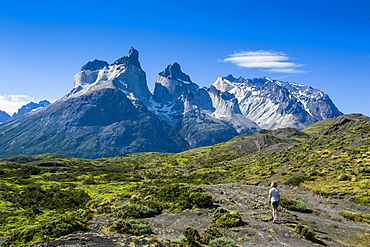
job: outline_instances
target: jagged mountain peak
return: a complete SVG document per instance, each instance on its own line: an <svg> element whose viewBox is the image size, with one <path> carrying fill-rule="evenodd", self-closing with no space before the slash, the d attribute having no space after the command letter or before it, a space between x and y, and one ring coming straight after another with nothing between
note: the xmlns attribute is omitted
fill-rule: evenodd
<svg viewBox="0 0 370 247"><path fill-rule="evenodd" d="M192 82L189 76L186 74L182 72L181 67L176 61L174 64L170 65L167 66L165 70L159 73L160 76L170 79L176 80L180 80L186 82Z"/></svg>
<svg viewBox="0 0 370 247"><path fill-rule="evenodd" d="M109 63L103 60L101 60L95 59L95 60L87 62L81 69L81 71L88 70L92 71L101 69L105 67L109 66Z"/></svg>
<svg viewBox="0 0 370 247"><path fill-rule="evenodd" d="M12 118L15 118L26 114L32 111L42 108L51 104L48 100L41 100L43 101L39 101L39 103L31 102L23 106L19 109L18 110L16 114L15 112L12 116Z"/></svg>
<svg viewBox="0 0 370 247"><path fill-rule="evenodd" d="M145 102L148 100L151 94L147 86L146 75L140 66L139 57L139 52L135 49L132 46L128 54L122 57L110 65L106 62L102 60L96 60L89 62L81 68L83 69L77 73L74 78L74 86L70 93L66 95L63 99L66 99L72 97L76 97L106 88L118 89L135 98Z"/></svg>
<svg viewBox="0 0 370 247"><path fill-rule="evenodd" d="M8 113L7 113L4 111L0 110L0 123L2 123L7 121L12 118L11 117Z"/></svg>
<svg viewBox="0 0 370 247"><path fill-rule="evenodd" d="M96 59L85 64L75 76L73 90L60 100L45 108L9 122L12 128L0 128L0 147L7 150L7 155L18 152L18 148L28 145L29 153L49 151L58 152L63 148L58 146L62 142L66 152L71 152L78 156L87 155L87 147L104 156L115 155L123 152L152 151L170 151L181 150L224 142L237 135L246 135L257 131L262 128L271 129L290 127L301 129L316 121L341 114L328 97L319 90L303 85L275 80L264 77L251 79L237 78L232 75L221 77L208 88L200 87L189 78L182 70L180 64L176 62L167 66L157 77L153 94L148 89L145 72L140 65L138 51L131 47L128 54L109 65L106 61ZM50 140L50 149L44 148L45 140ZM18 137L16 145L8 141L14 139L15 133ZM22 134L18 129L17 125L22 125ZM77 139L75 130L82 134ZM75 153L77 146L82 153ZM52 129L51 125L59 128ZM33 127L29 127L31 122ZM31 142L26 138L31 138ZM175 149L171 148L175 144Z"/></svg>
<svg viewBox="0 0 370 247"><path fill-rule="evenodd" d="M232 74L230 74L224 77L219 77L225 79L231 82L233 82L237 80Z"/></svg>
<svg viewBox="0 0 370 247"><path fill-rule="evenodd" d="M191 91L198 90L199 86L191 81L190 77L181 70L181 66L175 62L175 63L166 67L164 71L160 72L156 80L153 98L156 102L160 102L163 103L168 101L169 102L179 98L184 92L189 89Z"/></svg>
<svg viewBox="0 0 370 247"><path fill-rule="evenodd" d="M112 65L117 65L122 64L126 66L131 65L133 65L141 69L142 69L139 60L139 52L135 48L131 47L128 54L115 61Z"/></svg>
<svg viewBox="0 0 370 247"><path fill-rule="evenodd" d="M324 119L338 116L342 114L335 106L328 96L319 90L311 87L295 83L276 80L264 77L249 79L245 79L241 77L237 79L231 75L224 77L219 77L213 86L222 92L228 92L235 95L239 103L242 114L254 121L261 127L267 129L272 129L284 127L292 127L300 129L314 122Z"/></svg>

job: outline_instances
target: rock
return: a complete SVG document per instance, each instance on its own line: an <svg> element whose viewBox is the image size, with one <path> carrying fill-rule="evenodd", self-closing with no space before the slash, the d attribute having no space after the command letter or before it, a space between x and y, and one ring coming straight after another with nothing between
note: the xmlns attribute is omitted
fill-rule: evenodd
<svg viewBox="0 0 370 247"><path fill-rule="evenodd" d="M121 65L127 66L132 65L137 67L141 70L142 69L138 58L139 56L139 52L135 49L132 47L131 47L128 54L115 61L112 65L118 65L123 64Z"/></svg>
<svg viewBox="0 0 370 247"><path fill-rule="evenodd" d="M98 60L96 59L92 61L90 61L84 65L81 69L81 71L86 70L91 70L91 71L95 70L99 70L108 66L109 66L108 62L102 60Z"/></svg>

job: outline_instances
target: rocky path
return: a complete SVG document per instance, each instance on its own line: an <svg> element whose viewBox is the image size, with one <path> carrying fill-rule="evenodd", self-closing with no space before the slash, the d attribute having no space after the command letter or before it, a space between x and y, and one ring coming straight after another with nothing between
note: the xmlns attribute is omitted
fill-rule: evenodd
<svg viewBox="0 0 370 247"><path fill-rule="evenodd" d="M308 208L307 212L303 213L293 211L283 210L280 213L280 224L274 224L271 222L260 221L267 216L271 216L271 208L266 204L268 191L269 187L246 185L232 183L228 184L203 186L203 187L221 202L217 205L241 212L242 217L247 224L238 231L233 232L234 239L245 239L238 243L242 246L311 246L315 245L330 246L352 246L347 243L353 240L353 246L356 246L355 241L358 233L370 232L370 226L367 224L356 223L345 219L338 214L342 210L346 210L363 213L370 213L370 207L356 204L342 200L336 200L317 197L306 191L301 191L297 188L281 188L282 193L282 197L287 197L302 201L306 203ZM299 223L312 227L315 231L318 241L313 243L304 239L292 230L293 229L287 225ZM250 236L248 239L243 236Z"/></svg>
<svg viewBox="0 0 370 247"><path fill-rule="evenodd" d="M102 215L98 216L89 224L87 232L79 232L69 235L58 240L44 242L33 246L68 246L73 247L82 246L107 247L122 246L182 246L170 240L178 239L187 226L195 227L199 232L210 226L214 210L218 207L239 211L243 220L243 225L229 229L222 229L229 237L235 240L238 246L275 246L307 247L312 246L367 246L356 243L358 235L370 234L370 225L363 223L358 223L347 220L339 215L340 210L345 210L370 214L370 207L352 203L348 201L320 198L306 191L301 191L297 188L281 188L282 197L287 197L303 201L307 204L308 210L304 213L285 210L280 210L280 224L275 224L270 221L271 209L266 203L269 186L261 186L245 185L240 183L230 183L226 184L198 186L209 192L216 199L214 208L189 210L181 212L164 212L159 216L144 219L153 227L153 235L138 237L107 232L104 227L109 221L107 217ZM312 227L315 231L316 238L314 242L305 239L297 233L290 227L298 223Z"/></svg>
<svg viewBox="0 0 370 247"><path fill-rule="evenodd" d="M270 221L265 222L271 215L271 207L266 203L269 186L260 186L246 185L235 183L212 185L199 186L211 193L216 200L215 207L222 207L240 212L244 223L243 226L233 228L225 231L231 239L237 240L237 244L241 246L290 246L294 247L303 246L358 246L356 243L357 234L363 234L370 231L370 225L349 221L339 215L341 210L347 210L362 213L370 213L370 207L356 204L342 200L341 201L317 197L306 191L301 191L297 188L281 188L283 197L287 197L302 201L306 203L308 208L307 212L303 213L282 209L280 212L280 224L275 224ZM147 219L153 227L155 235L159 238L170 239L177 239L187 226L193 227L200 231L205 229L210 223L214 209L199 209L177 213L166 213L156 217ZM305 239L294 231L291 226L299 223L312 227L315 231L317 241L312 242Z"/></svg>

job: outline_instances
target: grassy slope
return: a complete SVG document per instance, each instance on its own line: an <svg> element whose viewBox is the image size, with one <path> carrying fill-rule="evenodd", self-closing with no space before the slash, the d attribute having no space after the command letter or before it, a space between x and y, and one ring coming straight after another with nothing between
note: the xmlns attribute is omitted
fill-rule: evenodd
<svg viewBox="0 0 370 247"><path fill-rule="evenodd" d="M0 200L0 233L3 238L26 226L42 224L67 213L71 208L61 206L58 200L41 204L37 207L33 204L20 204L22 195L33 196L28 188L39 185L41 191L59 194L66 191L65 200L71 199L82 190L87 192L86 200L74 204L76 209L84 209L86 205L113 205L116 201L141 188L154 185L160 186L172 183L207 184L223 183L235 180L243 180L250 185L274 180L288 184L304 186L324 196L349 197L359 203L370 205L370 129L369 118L361 115L351 115L335 119L330 119L311 125L303 131L311 136L300 140L304 141L282 150L274 152L266 152L245 153L236 148L241 141L249 137L240 137L212 146L199 148L176 154L152 153L140 153L93 160L85 160L50 154L30 156L19 156L0 161L0 189L2 193ZM10 193L17 196L19 200L12 199L4 195ZM187 175L183 176L184 171L180 169L187 169Z"/></svg>

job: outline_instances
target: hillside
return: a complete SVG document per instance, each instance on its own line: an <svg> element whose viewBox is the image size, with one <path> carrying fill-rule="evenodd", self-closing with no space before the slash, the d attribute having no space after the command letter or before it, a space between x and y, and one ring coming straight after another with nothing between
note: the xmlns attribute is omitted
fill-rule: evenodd
<svg viewBox="0 0 370 247"><path fill-rule="evenodd" d="M318 122L301 131L293 129L264 130L248 136L238 136L227 142L174 154L160 153L129 153L115 157L91 160L72 158L54 154L15 156L0 161L1 209L1 236L8 239L1 246L27 246L34 243L38 246L121 246L200 246L232 246L310 246L314 244L325 246L370 246L370 118L359 114L352 114ZM272 181L279 182L284 202L280 210L280 224L272 224L270 216L271 210L266 203L268 184Z"/></svg>

